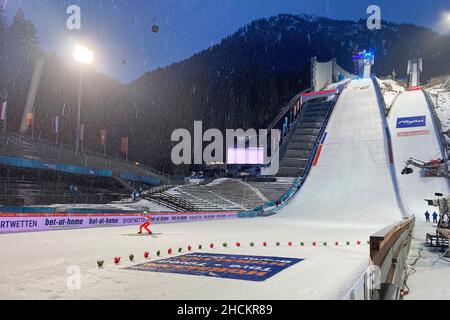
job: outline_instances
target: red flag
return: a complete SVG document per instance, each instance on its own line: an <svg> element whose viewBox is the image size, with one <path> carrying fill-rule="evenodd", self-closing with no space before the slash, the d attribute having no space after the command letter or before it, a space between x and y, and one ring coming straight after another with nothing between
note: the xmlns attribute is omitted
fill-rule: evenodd
<svg viewBox="0 0 450 320"><path fill-rule="evenodd" d="M128 153L128 147L129 141L128 137L122 137L121 140L121 145L120 149L121 153L126 154Z"/></svg>
<svg viewBox="0 0 450 320"><path fill-rule="evenodd" d="M27 113L26 117L26 121L28 126L33 126L34 120L34 114L32 113Z"/></svg>
<svg viewBox="0 0 450 320"><path fill-rule="evenodd" d="M101 129L100 131L101 145L104 146L106 145L106 137L107 139L106 134L107 134L106 129Z"/></svg>

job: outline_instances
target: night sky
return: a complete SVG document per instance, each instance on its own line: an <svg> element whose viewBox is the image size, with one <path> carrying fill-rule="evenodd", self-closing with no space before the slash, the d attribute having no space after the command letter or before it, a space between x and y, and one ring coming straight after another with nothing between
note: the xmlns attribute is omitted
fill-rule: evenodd
<svg viewBox="0 0 450 320"><path fill-rule="evenodd" d="M127 83L137 78L147 71L179 61L218 42L252 20L282 13L299 14L304 13L338 19L346 19L355 20L367 17L366 10L369 5L376 4L382 8L382 19L395 22L406 22L428 27L445 34L450 31L450 0L286 0L77 0L9 0L6 9L7 16L10 20L19 6L23 9L27 18L31 19L37 27L40 42L46 51L55 53L64 58L68 53L68 49L76 37L82 37L92 48L95 53L95 62L92 67L121 81ZM66 7L71 4L80 5L82 12L82 32L66 30ZM154 18L161 29L157 35L150 31ZM128 64L123 65L121 61L126 55Z"/></svg>

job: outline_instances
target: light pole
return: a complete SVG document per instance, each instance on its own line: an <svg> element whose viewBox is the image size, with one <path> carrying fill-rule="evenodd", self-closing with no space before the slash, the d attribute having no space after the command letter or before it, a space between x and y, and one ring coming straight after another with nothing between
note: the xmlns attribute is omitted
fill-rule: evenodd
<svg viewBox="0 0 450 320"><path fill-rule="evenodd" d="M75 152L77 156L79 151L80 145L81 121L81 103L82 95L83 67L92 63L93 59L93 53L89 49L84 46L80 45L76 45L74 53L74 59L79 65L79 88L78 99L77 122L76 134L75 145Z"/></svg>

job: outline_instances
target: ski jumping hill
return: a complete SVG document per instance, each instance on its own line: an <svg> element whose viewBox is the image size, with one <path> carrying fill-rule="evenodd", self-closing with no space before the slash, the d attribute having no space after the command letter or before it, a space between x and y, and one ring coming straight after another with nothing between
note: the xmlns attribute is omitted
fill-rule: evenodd
<svg viewBox="0 0 450 320"><path fill-rule="evenodd" d="M267 218L245 219L157 225L153 228L158 235L147 237L128 236L137 232L135 227L2 235L2 243L14 243L13 246L0 245L3 279L0 284L0 298L65 299L241 299L347 299L369 265L369 249L366 243L371 234L392 223L401 221L404 214L398 196L390 157L386 119L373 82L368 79L352 81L341 95L331 118L317 163L299 194L277 215ZM144 261L129 262L125 261L118 267L111 262L113 256L127 257L131 252L136 254L150 250L152 261L167 258L167 248L186 248L191 245L197 248L200 243L204 247L195 253L207 253L292 258L303 260L299 263L263 282L253 282L211 277L125 270L126 266L133 266ZM67 290L67 271L68 266L77 266L83 275L81 290ZM97 259L105 259L105 268L96 268ZM163 253L162 257L154 256L158 249ZM210 243L217 244L213 249L209 248ZM234 246L237 241L241 246Z"/></svg>
<svg viewBox="0 0 450 320"><path fill-rule="evenodd" d="M397 188L389 155L388 133L385 123L384 112L380 104L374 84L371 79L353 80L341 95L329 122L320 157L307 180L305 185L298 195L280 216L292 219L318 223L323 225L336 224L343 227L377 226L382 227L401 220L405 213L400 202Z"/></svg>

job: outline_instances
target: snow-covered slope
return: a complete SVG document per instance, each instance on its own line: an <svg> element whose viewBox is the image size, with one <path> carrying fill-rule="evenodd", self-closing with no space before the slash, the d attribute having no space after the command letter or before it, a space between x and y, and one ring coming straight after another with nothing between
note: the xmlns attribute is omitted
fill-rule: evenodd
<svg viewBox="0 0 450 320"><path fill-rule="evenodd" d="M383 80L377 79L383 94L387 109L390 109L395 101L395 100L401 93L405 92L405 88L398 84L396 81L387 79L388 80Z"/></svg>
<svg viewBox="0 0 450 320"><path fill-rule="evenodd" d="M443 151L438 129L423 91L411 91L401 94L392 107L388 119L392 135L393 151L396 169L396 173L399 184L402 197L409 212L422 219L424 218L424 212L430 209L424 199L432 199L437 191L446 194L450 193L449 183L447 179L436 177L424 177L424 173L421 170L415 169L413 174L409 175L401 175L401 172L404 167L407 160L412 157L424 161L429 161L433 159L444 158ZM398 120L402 118L422 117L425 116L426 123L420 126L403 128L397 128Z"/></svg>
<svg viewBox="0 0 450 320"><path fill-rule="evenodd" d="M335 108L327 129L327 135L318 164L312 171L304 186L297 197L285 210L281 215L287 218L324 224L335 223L342 226L375 225L384 226L402 219L403 213L397 198L397 190L392 178L388 147L382 112L381 112L372 80L353 80L351 84L342 94Z"/></svg>

